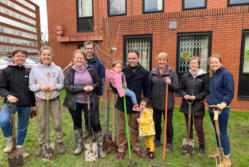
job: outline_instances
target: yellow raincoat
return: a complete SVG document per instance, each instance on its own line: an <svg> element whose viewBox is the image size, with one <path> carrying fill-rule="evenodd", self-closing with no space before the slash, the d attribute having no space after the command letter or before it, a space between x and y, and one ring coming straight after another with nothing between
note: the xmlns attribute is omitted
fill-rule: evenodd
<svg viewBox="0 0 249 167"><path fill-rule="evenodd" d="M155 135L155 130L153 116L153 109L147 108L141 112L140 116L139 131L139 135L140 137L151 136Z"/></svg>

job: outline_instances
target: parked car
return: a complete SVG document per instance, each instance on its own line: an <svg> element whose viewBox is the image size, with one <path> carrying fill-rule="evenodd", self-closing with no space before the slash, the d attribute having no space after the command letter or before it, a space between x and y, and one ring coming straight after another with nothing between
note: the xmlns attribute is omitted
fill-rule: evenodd
<svg viewBox="0 0 249 167"><path fill-rule="evenodd" d="M5 68L7 67L8 63L9 62L1 58L0 61L0 71L1 71Z"/></svg>
<svg viewBox="0 0 249 167"><path fill-rule="evenodd" d="M29 58L27 58L25 63L24 66L28 69L30 69L37 65L38 63L33 60Z"/></svg>
<svg viewBox="0 0 249 167"><path fill-rule="evenodd" d="M25 63L24 66L29 70L35 66L39 63L39 57L35 56L28 56L28 58L27 58ZM12 58L8 57L1 57L0 60L0 71L1 71L6 67L8 66L8 62L12 61Z"/></svg>

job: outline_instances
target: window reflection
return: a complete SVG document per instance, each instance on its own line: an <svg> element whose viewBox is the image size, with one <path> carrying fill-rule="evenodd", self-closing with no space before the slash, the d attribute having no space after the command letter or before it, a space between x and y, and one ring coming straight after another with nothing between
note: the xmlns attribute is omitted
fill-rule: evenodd
<svg viewBox="0 0 249 167"><path fill-rule="evenodd" d="M16 38L8 37L0 35L0 42L15 44L29 46L38 47L38 46L37 42L30 41Z"/></svg>
<svg viewBox="0 0 249 167"><path fill-rule="evenodd" d="M37 35L32 34L25 32L24 32L10 28L3 26L0 25L0 32L4 33L18 36L26 38L34 39L37 40Z"/></svg>
<svg viewBox="0 0 249 167"><path fill-rule="evenodd" d="M11 25L17 27L28 30L28 31L37 32L36 28L34 27L29 26L19 22L12 20L2 16L0 16L0 22Z"/></svg>
<svg viewBox="0 0 249 167"><path fill-rule="evenodd" d="M20 11L21 12L26 14L34 18L36 18L36 14L20 6L9 0L0 0L0 2L4 4L9 6L10 7Z"/></svg>
<svg viewBox="0 0 249 167"><path fill-rule="evenodd" d="M36 25L36 21L34 20L19 14L20 13L17 13L1 6L0 7L0 13L3 13L10 16L14 17L18 19L34 25Z"/></svg>

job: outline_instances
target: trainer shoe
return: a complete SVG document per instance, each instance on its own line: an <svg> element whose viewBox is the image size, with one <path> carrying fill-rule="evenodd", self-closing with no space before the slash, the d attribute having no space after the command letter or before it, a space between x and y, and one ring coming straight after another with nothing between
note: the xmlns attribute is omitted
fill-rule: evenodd
<svg viewBox="0 0 249 167"><path fill-rule="evenodd" d="M141 111L141 109L138 104L134 104L132 110L135 111Z"/></svg>
<svg viewBox="0 0 249 167"><path fill-rule="evenodd" d="M13 141L12 137L9 137L7 143L6 147L3 149L4 154L5 153L8 153L12 151L13 147Z"/></svg>
<svg viewBox="0 0 249 167"><path fill-rule="evenodd" d="M215 158L220 157L221 153L220 155L220 149L218 148L216 148L215 152L213 154L209 154L208 157L213 158Z"/></svg>
<svg viewBox="0 0 249 167"><path fill-rule="evenodd" d="M224 157L222 161L219 165L218 167L231 167L231 161L229 157Z"/></svg>

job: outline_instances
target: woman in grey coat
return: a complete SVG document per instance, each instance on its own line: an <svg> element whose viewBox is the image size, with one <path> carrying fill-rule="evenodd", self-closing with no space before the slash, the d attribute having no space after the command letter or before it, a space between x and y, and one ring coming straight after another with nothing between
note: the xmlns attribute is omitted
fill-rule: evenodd
<svg viewBox="0 0 249 167"><path fill-rule="evenodd" d="M178 79L176 72L169 67L168 66L168 58L167 53L163 52L161 52L157 57L157 61L158 65L155 69L150 72L149 80L150 88L151 86L152 99L153 109L154 111L153 116L155 124L156 135L155 136L155 146L158 146L160 144L161 134L161 119L162 113L165 114L165 99L166 95L165 88L166 90L166 85L167 83L169 89L168 94L168 101L167 122L167 142L166 151L168 152L172 152L173 148L173 128L172 121L174 105L174 93L179 90L179 86Z"/></svg>

